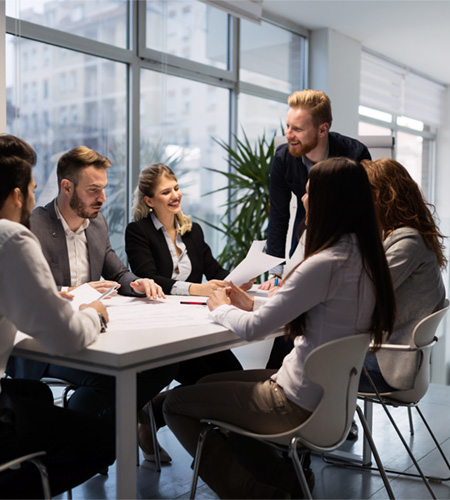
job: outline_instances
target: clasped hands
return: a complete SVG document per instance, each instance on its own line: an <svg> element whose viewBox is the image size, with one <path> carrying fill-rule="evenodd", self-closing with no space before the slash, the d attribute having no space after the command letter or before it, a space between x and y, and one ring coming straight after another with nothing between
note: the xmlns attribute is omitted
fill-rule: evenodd
<svg viewBox="0 0 450 500"><path fill-rule="evenodd" d="M229 286L218 288L212 292L207 301L207 305L210 311L212 311L222 305L231 305L246 311L253 311L254 299L241 288L237 287L233 282L229 282Z"/></svg>

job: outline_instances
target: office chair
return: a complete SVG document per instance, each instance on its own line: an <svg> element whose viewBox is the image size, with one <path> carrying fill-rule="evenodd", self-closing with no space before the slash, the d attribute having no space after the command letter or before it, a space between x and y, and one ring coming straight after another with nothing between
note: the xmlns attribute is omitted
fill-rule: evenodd
<svg viewBox="0 0 450 500"><path fill-rule="evenodd" d="M381 404L386 414L414 464L419 474L387 469L385 472L421 478L433 498L436 498L429 484L429 480L438 482L450 480L450 476L446 477L426 476L423 472L390 412L388 407L406 407L409 413L410 433L414 434L410 409L415 408L441 455L450 474L450 464L441 447L419 407L419 402L426 393L430 383L430 361L432 348L437 341L435 333L443 317L449 308L449 302L447 298L444 307L440 310L426 317L417 324L413 332L411 345L383 344L382 349L397 351L418 352L420 357L419 365L415 379L413 388L408 390L399 390L380 394L376 387L373 383L374 393L359 393L358 396L366 405ZM368 446L365 441L362 448ZM366 373L369 379L371 377Z"/></svg>
<svg viewBox="0 0 450 500"><path fill-rule="evenodd" d="M309 354L305 362L305 373L309 379L322 387L323 394L318 406L309 418L299 426L287 432L272 434L258 434L225 422L209 419L202 419L204 426L200 433L194 463L194 470L190 498L194 500L203 445L208 434L212 429L238 434L260 440L283 452L287 452L292 461L305 498L311 499L311 493L308 487L299 455L303 455L312 450L320 453L329 452L336 449L346 440L356 407L358 385L363 363L370 341L370 334L359 334L332 341L319 347ZM389 497L395 498L375 447L372 450ZM371 447L373 442L367 423L361 413L363 427Z"/></svg>
<svg viewBox="0 0 450 500"><path fill-rule="evenodd" d="M45 451L41 451L26 455L25 455L9 461L0 465L0 473L9 469L16 469L20 468L21 464L27 462L33 463L37 467L39 471L43 490L44 497L46 500L50 500L51 496L47 470L45 466L38 457L45 455Z"/></svg>

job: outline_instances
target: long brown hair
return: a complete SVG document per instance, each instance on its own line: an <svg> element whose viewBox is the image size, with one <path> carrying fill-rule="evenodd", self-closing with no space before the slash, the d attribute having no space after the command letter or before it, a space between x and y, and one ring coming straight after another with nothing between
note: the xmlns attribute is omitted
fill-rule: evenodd
<svg viewBox="0 0 450 500"><path fill-rule="evenodd" d="M374 284L376 300L371 327L375 348L381 344L385 334L390 335L393 329L396 312L394 291L381 239L381 232L374 206L370 184L366 172L359 162L346 158L332 158L318 163L311 168L309 180L309 191L306 240L305 245L305 259L332 246L347 234L356 234L364 267ZM285 326L285 334L292 338L303 334L308 313L306 312Z"/></svg>
<svg viewBox="0 0 450 500"><path fill-rule="evenodd" d="M420 233L426 246L435 252L439 265L443 270L448 263L444 253L444 242L445 238L440 232L435 222L434 217L436 212L434 206L425 200L419 186L412 178L404 166L392 159L380 159L376 161L363 160L362 164L366 171L372 187L375 203L385 238L396 229L403 227L410 227Z"/></svg>

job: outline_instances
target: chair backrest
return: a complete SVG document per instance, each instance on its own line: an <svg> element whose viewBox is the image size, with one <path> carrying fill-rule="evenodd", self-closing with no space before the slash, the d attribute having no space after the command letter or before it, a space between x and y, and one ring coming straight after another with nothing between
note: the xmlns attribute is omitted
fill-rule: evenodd
<svg viewBox="0 0 450 500"><path fill-rule="evenodd" d="M334 449L346 440L351 425L356 407L358 386L364 360L369 346L371 335L367 333L347 337L327 343L314 350L307 358L305 364L305 373L308 378L322 387L323 391L322 397L318 406L311 416L298 430L297 434L309 447L319 449Z"/></svg>
<svg viewBox="0 0 450 500"><path fill-rule="evenodd" d="M305 422L289 431L275 434L267 434L255 433L226 422L210 419L203 419L202 422L209 423L239 434L284 445L289 445L293 437L298 437L299 442L318 452L325 452L334 450L344 442L348 434L356 407L358 385L364 360L369 346L371 335L367 333L353 335L329 342L317 348L310 353L305 362L305 375L323 388L323 393L317 408Z"/></svg>
<svg viewBox="0 0 450 500"><path fill-rule="evenodd" d="M449 300L446 298L444 307L421 320L415 327L412 335L413 341L413 346L419 350L421 355L419 362L418 370L415 379L413 389L396 391L389 394L389 399L395 400L408 403L414 403L419 401L426 393L428 389L430 381L430 359L432 346L434 345L435 333L443 317L449 309Z"/></svg>

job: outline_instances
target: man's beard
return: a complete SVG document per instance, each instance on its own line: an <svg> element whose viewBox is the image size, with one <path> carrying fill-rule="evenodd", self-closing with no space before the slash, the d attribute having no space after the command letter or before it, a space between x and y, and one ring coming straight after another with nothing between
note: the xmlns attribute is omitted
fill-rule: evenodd
<svg viewBox="0 0 450 500"><path fill-rule="evenodd" d="M318 137L314 137L316 138L312 141L306 144L302 144L301 146L297 146L296 148L292 148L290 144L288 144L289 152L292 156L297 157L301 157L306 155L318 146Z"/></svg>
<svg viewBox="0 0 450 500"><path fill-rule="evenodd" d="M97 211L90 213L88 210L88 205L83 202L78 196L75 188L73 192L72 196L70 200L70 208L75 212L77 216L87 219L92 219L97 217L99 212Z"/></svg>
<svg viewBox="0 0 450 500"><path fill-rule="evenodd" d="M31 213L28 209L26 205L26 199L23 204L21 209L20 222L23 225L27 228L30 229L30 219Z"/></svg>

